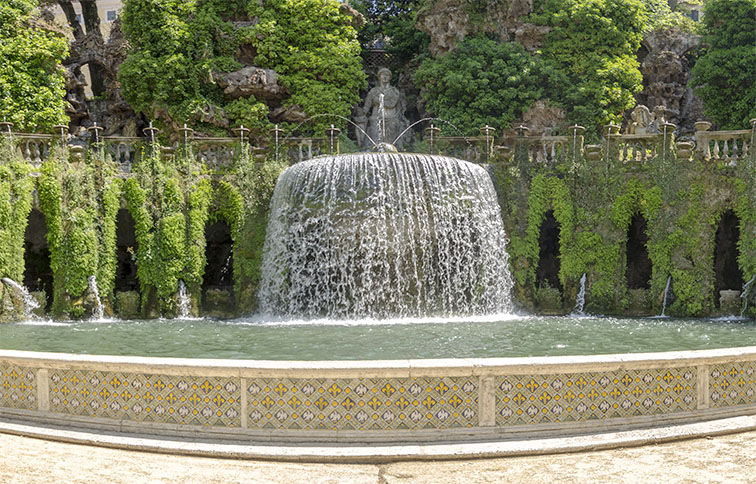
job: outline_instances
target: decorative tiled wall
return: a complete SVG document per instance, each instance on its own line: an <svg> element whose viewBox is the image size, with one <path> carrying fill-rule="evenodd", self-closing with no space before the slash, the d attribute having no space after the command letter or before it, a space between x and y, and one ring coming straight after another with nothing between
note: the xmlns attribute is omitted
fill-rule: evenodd
<svg viewBox="0 0 756 484"><path fill-rule="evenodd" d="M520 375L521 366L497 368L498 375L471 365L468 373L453 366L455 374L467 376L360 377L362 369L334 366L340 378L294 378L276 375L297 375L289 368L261 370L272 376L259 379L260 369L242 368L232 376L179 376L182 366L159 370L173 375L151 373L147 364L93 362L82 369L54 369L65 365L56 360L51 364L45 360L35 369L28 357L17 363L11 358L0 360L0 410L19 410L28 419L31 411L80 417L77 423L86 422L86 417L187 426L187 433L197 432L196 426L248 429L252 431L285 430L295 432L302 430L370 432L436 429L458 429L493 426L504 427L550 424L599 421L666 415L707 418L713 408L732 408L733 415L752 412L756 401L756 364L738 354L730 363L710 364L705 357L684 367L668 368L662 360L658 368L640 369L600 370L607 365L595 366L595 371L570 372L570 363L560 363L553 374ZM442 375L443 367L423 367L430 375ZM203 368L193 367L185 373L203 374ZM371 375L381 374L379 364L369 370ZM207 374L220 374L217 368L207 367ZM714 361L726 361L719 353ZM647 362L639 361L636 366L648 366ZM323 375L335 374L329 367Z"/></svg>
<svg viewBox="0 0 756 484"><path fill-rule="evenodd" d="M352 430L377 430L470 427L478 425L478 396L477 379L470 377L452 378L376 378L354 379L252 379L248 384L249 428L270 428Z"/></svg>
<svg viewBox="0 0 756 484"><path fill-rule="evenodd" d="M756 364L752 362L740 362L731 364L711 366L710 371L709 389L710 395L710 406L716 408L736 405L751 404L756 402L755 394L756 388Z"/></svg>
<svg viewBox="0 0 756 484"><path fill-rule="evenodd" d="M576 373L545 375L506 376L497 378L496 397L496 424L501 426L610 419L659 414L669 414L696 410L696 368L684 368Z"/></svg>
<svg viewBox="0 0 756 484"><path fill-rule="evenodd" d="M198 425L237 427L241 425L240 385L238 379L135 374L115 372L64 370L50 372L50 411L85 416L153 422Z"/></svg>
<svg viewBox="0 0 756 484"><path fill-rule="evenodd" d="M37 394L36 375L34 369L0 363L0 407L4 407L18 409L37 409Z"/></svg>

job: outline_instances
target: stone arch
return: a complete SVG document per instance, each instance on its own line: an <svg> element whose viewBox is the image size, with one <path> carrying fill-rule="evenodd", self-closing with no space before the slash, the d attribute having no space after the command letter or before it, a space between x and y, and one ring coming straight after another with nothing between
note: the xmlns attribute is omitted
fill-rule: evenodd
<svg viewBox="0 0 756 484"><path fill-rule="evenodd" d="M50 252L47 240L47 222L44 213L37 208L33 208L29 214L24 237L24 261L25 267L23 283L30 292L43 291L46 297L45 312L49 311L52 303L53 295L53 273L50 261Z"/></svg>
<svg viewBox="0 0 756 484"><path fill-rule="evenodd" d="M726 209L720 216L715 235L713 265L714 263L714 306L720 309L722 297L726 298L726 294L722 294L722 291L740 291L744 283L742 271L738 263L738 244L740 237L740 219L732 209Z"/></svg>

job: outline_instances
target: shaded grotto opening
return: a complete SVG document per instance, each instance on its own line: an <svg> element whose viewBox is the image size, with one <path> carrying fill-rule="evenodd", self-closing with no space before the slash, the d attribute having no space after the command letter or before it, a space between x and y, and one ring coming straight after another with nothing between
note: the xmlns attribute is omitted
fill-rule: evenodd
<svg viewBox="0 0 756 484"><path fill-rule="evenodd" d="M117 259L115 283L115 291L139 291L139 286L135 254L137 253L138 246L135 234L135 222L129 211L125 209L120 209L117 214L116 225L116 245Z"/></svg>
<svg viewBox="0 0 756 484"><path fill-rule="evenodd" d="M540 228L539 243L539 259L536 274L536 283L537 287L544 287L549 286L563 292L563 288L559 279L560 263L560 248L559 239L561 227L555 218L553 209L546 213Z"/></svg>
<svg viewBox="0 0 756 484"><path fill-rule="evenodd" d="M740 234L738 218L732 210L727 210L722 215L715 235L714 256L715 285L714 283L715 307L720 308L720 290L741 290L744 283L742 271L738 265L737 258L738 253L737 246Z"/></svg>
<svg viewBox="0 0 756 484"><path fill-rule="evenodd" d="M626 277L628 289L649 289L652 272L652 264L650 260L647 248L648 239L647 232L647 224L645 219L640 213L635 213L632 218L627 232L626 255Z"/></svg>
<svg viewBox="0 0 756 484"><path fill-rule="evenodd" d="M50 252L47 240L47 227L45 215L39 210L34 207L29 215L24 237L24 256L25 268L23 284L30 291L44 291L46 299L45 311L49 312L53 297L53 274L50 263Z"/></svg>
<svg viewBox="0 0 756 484"><path fill-rule="evenodd" d="M205 230L206 244L205 253L206 259L202 287L203 306L207 309L220 310L219 305L228 304L233 305L233 241L230 226L224 221L207 222ZM210 301L208 296L209 292L219 292L224 291L229 296L221 295L219 301ZM222 302L228 300L227 304ZM233 309L228 306L228 310ZM217 293L215 299L218 299Z"/></svg>

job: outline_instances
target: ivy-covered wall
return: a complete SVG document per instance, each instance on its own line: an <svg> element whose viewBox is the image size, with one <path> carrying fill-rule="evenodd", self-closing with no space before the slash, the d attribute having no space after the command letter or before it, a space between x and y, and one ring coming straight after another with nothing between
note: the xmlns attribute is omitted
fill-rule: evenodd
<svg viewBox="0 0 756 484"><path fill-rule="evenodd" d="M715 235L723 213L731 210L739 220L738 265L745 283L756 275L756 161L752 155L730 164L677 156L671 145L654 147L657 154L642 162L619 162L617 146L604 144L601 155L587 160L580 155L581 141L575 138L563 158L550 165L533 162L528 156L526 138L518 138L510 157L494 157L490 169L498 191L515 282L514 297L523 307L538 312L571 312L584 273L586 277L586 311L595 314L660 314L668 280L671 287L665 310L667 315L700 316L716 314ZM206 226L221 220L230 226L233 245L234 304L228 316L254 312L270 201L278 175L286 166L272 161L254 163L248 146L237 145L233 164L212 169L198 160L189 144L172 151L145 142L130 173L120 172L101 145L92 145L88 151L72 149L54 140L47 160L38 168L27 163L1 138L0 160L0 277L21 281L24 274L24 233L37 191L39 207L46 217L53 283L52 312L55 317L88 317L96 309L90 279L94 275L106 313L145 317L172 316L177 313L179 280L186 285L192 315L202 312L202 285L206 264ZM117 212L126 207L133 218L136 244L134 252L140 291L115 292ZM646 247L652 270L647 289L628 289L627 276L628 230L634 217L644 219L648 239ZM541 228L549 210L559 226L558 252L560 289L551 287L538 276ZM136 309L130 312L124 308L128 300ZM751 304L747 314L754 316L756 304ZM0 318L9 312L0 307Z"/></svg>
<svg viewBox="0 0 756 484"><path fill-rule="evenodd" d="M582 275L586 274L585 311L597 314L661 314L665 287L671 277L665 315L702 316L715 314L714 273L715 236L722 214L733 209L739 220L738 264L745 283L756 275L756 164L753 157L741 159L735 167L697 159L678 159L671 147L658 147L658 155L642 163L619 163L616 156L605 156L613 150L605 145L602 158L590 161L581 158L560 160L554 167L530 163L524 151L515 149L513 156L493 165L492 172L498 189L504 222L510 238L509 252L515 281L515 298L528 310L570 312L574 306ZM626 278L628 230L634 214L645 219L648 239L646 246L652 265L650 290L628 290ZM539 261L539 236L545 215L551 209L559 227L559 280L564 289L558 302L543 295L554 290L535 276ZM756 314L751 304L749 315Z"/></svg>

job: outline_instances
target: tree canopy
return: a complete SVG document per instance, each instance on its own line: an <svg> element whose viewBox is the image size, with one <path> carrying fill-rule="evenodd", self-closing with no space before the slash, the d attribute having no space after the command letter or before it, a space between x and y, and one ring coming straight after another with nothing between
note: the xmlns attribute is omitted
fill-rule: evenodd
<svg viewBox="0 0 756 484"><path fill-rule="evenodd" d="M705 51L693 68L691 82L696 94L703 100L705 113L722 128L741 129L749 127L749 120L756 117L756 0L711 0L705 5L704 16L704 37Z"/></svg>
<svg viewBox="0 0 756 484"><path fill-rule="evenodd" d="M49 31L34 24L34 15L37 4L36 0L3 0L0 4L0 116L13 123L18 131L46 131L55 124L66 124L68 120L65 113L65 81L61 62L67 55L67 41L60 35Z"/></svg>

